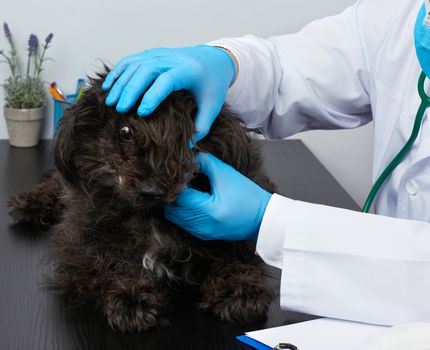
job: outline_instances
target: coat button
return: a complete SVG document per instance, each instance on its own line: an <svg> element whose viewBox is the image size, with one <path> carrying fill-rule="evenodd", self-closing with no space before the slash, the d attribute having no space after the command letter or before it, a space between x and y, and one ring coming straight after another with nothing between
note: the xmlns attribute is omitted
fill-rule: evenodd
<svg viewBox="0 0 430 350"><path fill-rule="evenodd" d="M415 196L417 193L417 186L414 180L409 180L405 183L405 187L407 191L410 195Z"/></svg>

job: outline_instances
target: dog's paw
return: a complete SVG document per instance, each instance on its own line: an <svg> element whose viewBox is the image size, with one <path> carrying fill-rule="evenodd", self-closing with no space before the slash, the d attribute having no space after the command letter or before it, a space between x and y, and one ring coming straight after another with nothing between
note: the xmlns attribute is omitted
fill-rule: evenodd
<svg viewBox="0 0 430 350"><path fill-rule="evenodd" d="M273 298L273 294L271 290L265 286L261 275L254 266L243 266L243 268L239 269L228 275L228 269L223 273L218 276L207 279L202 285L203 301L198 305L202 310L209 311L213 313L222 320L240 324L248 324L260 321L266 317L270 303Z"/></svg>
<svg viewBox="0 0 430 350"><path fill-rule="evenodd" d="M9 198L8 203L8 211L10 215L16 223L21 223L30 224L43 227L44 226L51 226L57 222L57 209L52 208L51 201L47 200L46 196L44 197L39 197L37 193L29 192L23 192Z"/></svg>
<svg viewBox="0 0 430 350"><path fill-rule="evenodd" d="M105 297L104 305L104 309L109 325L115 330L123 332L138 332L147 330L154 327L158 327L168 324L162 314L164 302L160 296L153 293L142 291L138 285L128 289L123 286L121 286L115 290L110 290Z"/></svg>
<svg viewBox="0 0 430 350"><path fill-rule="evenodd" d="M28 192L24 192L19 194L15 196L10 197L8 201L8 207L9 215L13 218L15 222L30 223L39 225L41 224L37 209L32 203Z"/></svg>
<svg viewBox="0 0 430 350"><path fill-rule="evenodd" d="M207 311L210 311L221 320L240 324L249 324L263 320L267 314L269 305L272 298L272 294L269 290L257 288L251 292L245 291L253 286L242 286L235 290L224 290L219 292L214 292L211 298L200 303L200 308Z"/></svg>
<svg viewBox="0 0 430 350"><path fill-rule="evenodd" d="M26 223L38 226L47 227L58 223L64 209L64 205L60 199L62 191L62 185L59 173L54 169L43 174L39 183L30 191L26 192L22 192L10 197L8 201L8 207L9 213L16 223Z"/></svg>

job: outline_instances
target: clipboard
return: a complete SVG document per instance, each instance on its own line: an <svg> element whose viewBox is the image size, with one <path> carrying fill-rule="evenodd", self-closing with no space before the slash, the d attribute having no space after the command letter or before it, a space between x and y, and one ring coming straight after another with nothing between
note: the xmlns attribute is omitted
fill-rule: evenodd
<svg viewBox="0 0 430 350"><path fill-rule="evenodd" d="M326 318L322 318L316 320L308 321L289 325L250 332L240 336L236 337L237 341L244 345L249 349L264 350L272 350L278 343L289 343L293 344L300 350L319 350L323 349L340 350L360 350L365 349L367 344L376 336L387 330L388 327Z"/></svg>

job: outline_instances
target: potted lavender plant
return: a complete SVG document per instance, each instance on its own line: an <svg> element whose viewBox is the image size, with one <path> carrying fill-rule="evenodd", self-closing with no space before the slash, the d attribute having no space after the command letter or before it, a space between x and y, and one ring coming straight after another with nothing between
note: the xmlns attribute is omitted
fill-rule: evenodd
<svg viewBox="0 0 430 350"><path fill-rule="evenodd" d="M11 75L6 79L5 88L5 98L4 113L9 135L9 141L11 146L20 147L33 147L38 144L44 112L46 95L41 76L43 64L49 59L45 57L46 52L53 37L52 33L47 36L41 48L39 46L39 41L36 35L31 34L28 41L27 60L26 69L23 74L18 59L18 54L8 25L4 22L3 27L5 36L9 44L10 48L8 53L0 49L0 56L4 57L3 63L7 63L10 69Z"/></svg>

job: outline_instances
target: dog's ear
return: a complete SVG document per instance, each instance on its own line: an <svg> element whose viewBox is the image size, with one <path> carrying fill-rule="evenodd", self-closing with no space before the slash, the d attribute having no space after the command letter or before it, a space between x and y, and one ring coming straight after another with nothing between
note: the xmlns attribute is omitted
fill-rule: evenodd
<svg viewBox="0 0 430 350"><path fill-rule="evenodd" d="M89 84L79 101L74 105L66 109L58 124L54 140L53 155L54 164L66 181L66 184L73 187L79 187L80 181L76 165L78 154L83 153L83 146L90 140L94 133L102 127L104 122L104 118L107 112L107 107L104 102L108 92L102 91L101 86L105 77L110 70L105 64L102 72L97 73L96 77L88 77Z"/></svg>
<svg viewBox="0 0 430 350"><path fill-rule="evenodd" d="M250 164L260 161L253 158L260 153L253 150L254 144L248 134L251 130L246 128L240 117L225 105L218 116L215 120L208 135L203 139L197 143L197 150L202 151L209 152L230 165L243 174L248 174Z"/></svg>
<svg viewBox="0 0 430 350"><path fill-rule="evenodd" d="M75 184L77 180L77 175L74 158L74 141L75 125L78 115L78 106L73 106L66 109L58 124L54 140L53 155L54 164L55 166L69 185Z"/></svg>

